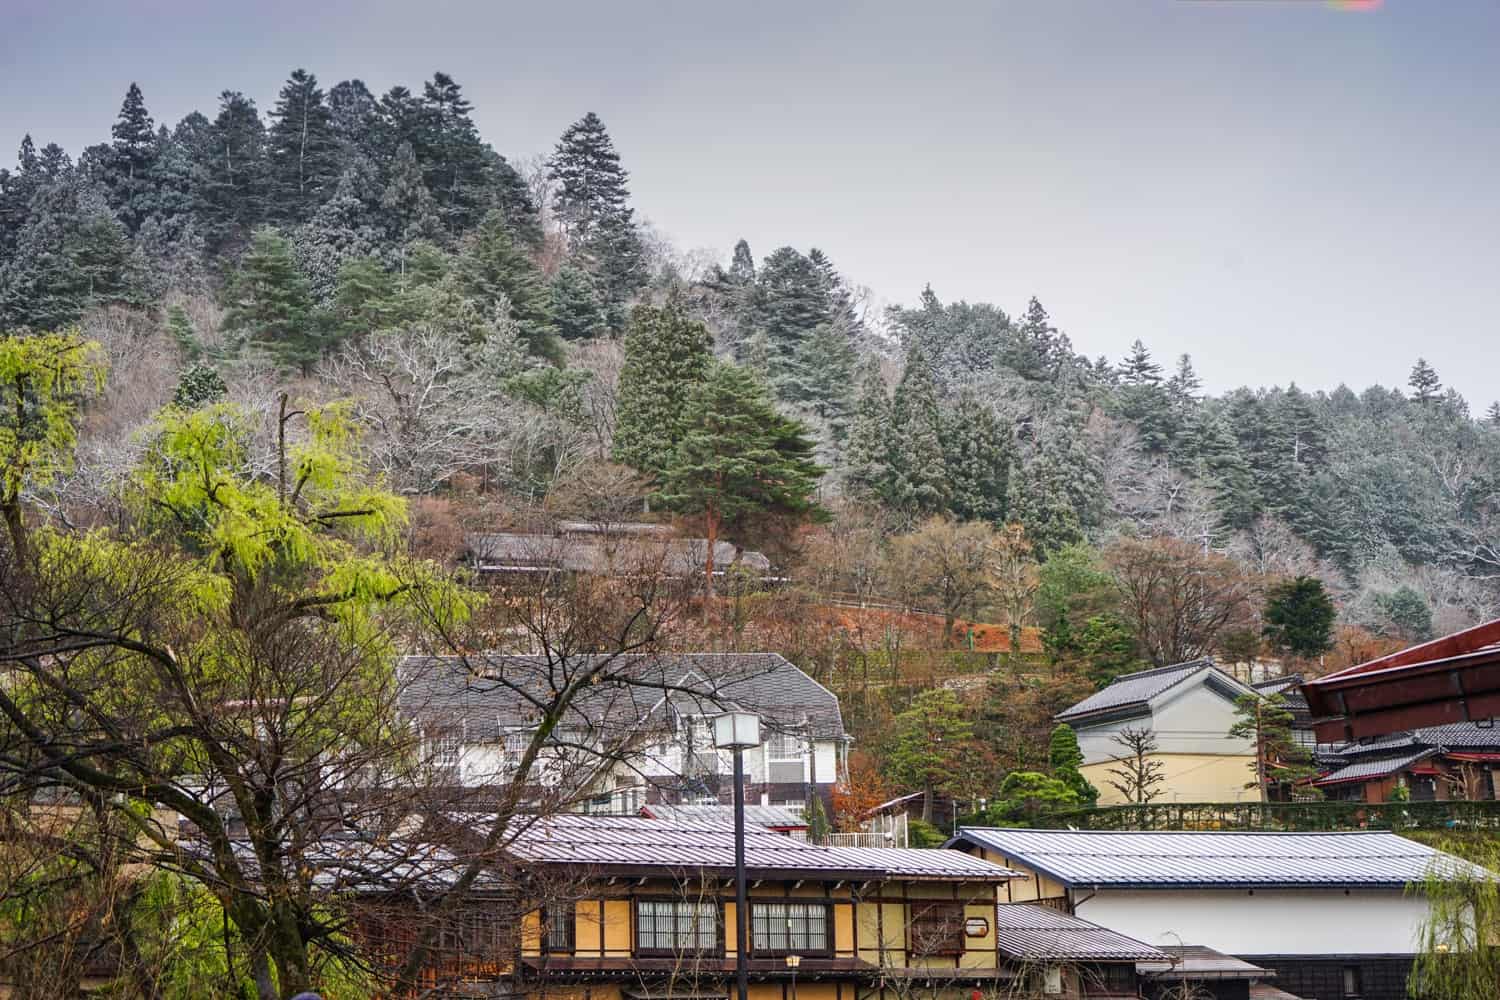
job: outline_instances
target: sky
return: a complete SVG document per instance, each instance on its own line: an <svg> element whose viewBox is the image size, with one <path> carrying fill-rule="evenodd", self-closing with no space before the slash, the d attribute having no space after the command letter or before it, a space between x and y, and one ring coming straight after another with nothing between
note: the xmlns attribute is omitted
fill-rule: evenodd
<svg viewBox="0 0 1500 1000"><path fill-rule="evenodd" d="M566 125L592 109L604 119L629 170L636 211L684 250L707 248L723 256L743 236L759 258L781 245L822 248L848 277L886 303L911 303L928 283L942 300L991 301L1017 314L1035 294L1081 353L1118 360L1139 337L1165 365L1186 351L1210 390L1295 382L1307 389L1400 385L1421 355L1479 411L1500 396L1497 162L1500 157L1500 5L1490 0L1393 0L1355 5L1313 0L986 0L975 2L566 3L258 0L230 5L198 0L8 0L0 43L0 150L15 150L25 132L76 151L104 138L133 79L160 123L200 109L212 118L220 90L241 89L267 111L289 71L305 66L325 85L358 76L377 93L445 71L463 85L482 135L509 158L547 152Z"/></svg>

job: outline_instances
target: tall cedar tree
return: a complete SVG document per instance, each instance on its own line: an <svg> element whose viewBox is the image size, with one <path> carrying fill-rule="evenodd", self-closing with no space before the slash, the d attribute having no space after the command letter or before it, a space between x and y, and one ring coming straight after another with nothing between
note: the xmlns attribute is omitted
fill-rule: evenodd
<svg viewBox="0 0 1500 1000"><path fill-rule="evenodd" d="M705 595L712 598L715 567L715 546L724 530L737 528L754 515L805 515L816 511L811 497L824 470L812 460L814 445L800 423L777 414L765 385L750 372L734 364L714 361L688 401L686 430L662 478L661 499L673 509L701 518L707 543L705 557Z"/></svg>
<svg viewBox="0 0 1500 1000"><path fill-rule="evenodd" d="M251 245L227 288L227 307L223 324L225 329L242 332L250 342L266 349L280 365L307 373L319 357L322 345L315 326L310 285L297 267L288 241L271 227L262 227L254 232Z"/></svg>
<svg viewBox="0 0 1500 1000"><path fill-rule="evenodd" d="M893 486L891 501L897 509L911 516L920 517L945 510L948 500L948 480L944 460L941 417L938 406L935 381L928 361L920 349L914 346L908 353L902 379L898 384L893 399L891 425Z"/></svg>
<svg viewBox="0 0 1500 1000"><path fill-rule="evenodd" d="M589 273L568 263L559 269L550 286L551 307L558 331L567 340L579 340L593 338L606 332L607 317L594 280Z"/></svg>
<svg viewBox="0 0 1500 1000"><path fill-rule="evenodd" d="M128 231L134 235L151 212L155 187L151 173L159 150L153 121L146 107L142 92L137 84L132 81L111 133L113 138L104 181L110 195L110 204Z"/></svg>
<svg viewBox="0 0 1500 1000"><path fill-rule="evenodd" d="M205 234L213 251L239 244L267 215L267 168L264 127L254 102L239 92L226 91L221 94L220 110L209 131L206 145L198 151L204 160L198 164L205 176L203 181Z"/></svg>
<svg viewBox="0 0 1500 1000"><path fill-rule="evenodd" d="M573 253L598 278L617 326L623 317L622 304L646 283L647 274L643 245L633 219L633 210L628 205L628 177L604 124L595 113L591 112L565 130L548 161L549 174L556 187L553 206Z"/></svg>
<svg viewBox="0 0 1500 1000"><path fill-rule="evenodd" d="M618 383L613 451L614 459L659 480L669 465L692 420L689 400L706 377L712 360L712 338L705 325L690 317L681 303L672 300L660 308L643 305L634 308L624 343L624 360Z"/></svg>
<svg viewBox="0 0 1500 1000"><path fill-rule="evenodd" d="M273 122L268 134L267 150L270 216L279 220L303 221L309 218L316 207L332 195L340 173L339 143L333 129L332 116L315 76L300 68L293 72L281 89L275 107L270 116Z"/></svg>
<svg viewBox="0 0 1500 1000"><path fill-rule="evenodd" d="M472 105L463 95L460 85L446 74L438 72L424 85L417 142L417 155L423 166L424 180L435 199L445 228L452 233L467 232L481 220L493 199L491 190L497 186L498 177L491 177L491 161L471 117ZM517 231L530 223L523 213L506 210L507 219ZM529 242L529 234L522 241Z"/></svg>
<svg viewBox="0 0 1500 1000"><path fill-rule="evenodd" d="M824 425L835 444L842 442L848 427L855 370L858 359L856 351L845 330L826 322L815 328L801 344L796 362L797 380L785 388L784 397L801 404Z"/></svg>
<svg viewBox="0 0 1500 1000"><path fill-rule="evenodd" d="M974 391L962 391L944 421L945 466L950 496L948 506L951 513L960 519L985 521L998 526L1007 519L1007 490L1010 462L1009 433L999 425L992 408L981 403Z"/></svg>
<svg viewBox="0 0 1500 1000"><path fill-rule="evenodd" d="M419 240L442 242L446 237L439 218L436 203L426 185L411 143L403 143L398 146L380 202L387 235L390 240L403 247Z"/></svg>
<svg viewBox="0 0 1500 1000"><path fill-rule="evenodd" d="M804 377L801 367L804 341L820 326L829 321L823 277L810 259L791 247L781 247L768 256L759 270L754 301L756 321L765 334L770 352L769 374L773 384L784 398L794 398Z"/></svg>
<svg viewBox="0 0 1500 1000"><path fill-rule="evenodd" d="M516 321L530 353L561 365L562 356L552 312L551 296L530 256L513 241L504 213L495 208L488 213L467 242L457 261L456 274L464 294L493 309L503 301L508 302L509 316Z"/></svg>
<svg viewBox="0 0 1500 1000"><path fill-rule="evenodd" d="M1423 404L1431 403L1438 398L1443 386L1436 371L1424 358L1418 358L1410 373L1408 384L1412 394L1412 399Z"/></svg>
<svg viewBox="0 0 1500 1000"><path fill-rule="evenodd" d="M891 408L888 391L877 357L870 355L862 362L849 436L844 453L844 488L851 495L866 501L889 499L893 483L891 460L890 419Z"/></svg>
<svg viewBox="0 0 1500 1000"><path fill-rule="evenodd" d="M1306 576L1299 576L1294 579L1277 583L1268 589L1266 605L1263 613L1265 637L1274 649L1281 653L1308 658L1318 656L1328 651L1333 646L1333 627L1336 616L1335 606L1321 580Z"/></svg>

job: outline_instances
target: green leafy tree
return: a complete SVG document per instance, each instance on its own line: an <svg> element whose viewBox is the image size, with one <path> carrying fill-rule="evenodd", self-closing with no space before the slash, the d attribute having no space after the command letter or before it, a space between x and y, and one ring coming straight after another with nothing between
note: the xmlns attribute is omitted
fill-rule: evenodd
<svg viewBox="0 0 1500 1000"><path fill-rule="evenodd" d="M1267 599L1263 615L1265 637L1272 647L1282 653L1307 658L1319 656L1332 648L1336 610L1332 600L1322 582L1313 577L1299 576L1293 579L1274 584L1267 591Z"/></svg>
<svg viewBox="0 0 1500 1000"><path fill-rule="evenodd" d="M1080 805L1090 807L1097 803L1098 791L1082 775L1080 770L1084 760L1075 732L1071 726L1061 722L1052 732L1049 741L1049 760L1053 777L1063 782L1074 792Z"/></svg>
<svg viewBox="0 0 1500 1000"><path fill-rule="evenodd" d="M1281 695L1245 694L1236 699L1235 721L1228 731L1229 738L1251 741L1254 757L1250 766L1252 778L1244 787L1257 789L1261 801L1268 801L1271 787L1279 784L1288 786L1317 773L1309 749L1296 741L1292 726L1294 717Z"/></svg>
<svg viewBox="0 0 1500 1000"><path fill-rule="evenodd" d="M706 539L705 592L710 599L713 594L716 544L726 528L737 528L752 518L769 516L804 517L818 513L811 497L824 470L812 460L813 446L802 424L776 413L765 386L751 372L730 363L714 361L687 402L685 431L662 475L661 498L670 508L701 518ZM705 600L705 617L710 611L710 601Z"/></svg>
<svg viewBox="0 0 1500 1000"><path fill-rule="evenodd" d="M944 458L942 421L937 402L936 387L928 361L919 349L913 348L908 354L903 376L894 393L891 411L891 461L893 476L891 501L894 507L912 516L921 516L943 511L947 506L949 486Z"/></svg>
<svg viewBox="0 0 1500 1000"><path fill-rule="evenodd" d="M388 239L402 248L416 241L445 243L448 238L441 224L436 202L427 187L411 143L404 143L397 148L380 201L381 214Z"/></svg>
<svg viewBox="0 0 1500 1000"><path fill-rule="evenodd" d="M1037 772L1014 771L1007 775L986 815L987 822L1000 826L1031 825L1047 813L1079 808L1082 802L1077 789L1062 776L1051 776Z"/></svg>
<svg viewBox="0 0 1500 1000"><path fill-rule="evenodd" d="M196 362L183 371L173 396L173 404L184 409L194 409L219 401L227 395L228 389L223 379L213 366L200 362Z"/></svg>
<svg viewBox="0 0 1500 1000"><path fill-rule="evenodd" d="M991 407L983 405L973 391L962 391L943 421L944 463L949 494L948 507L953 515L963 520L981 520L997 526L1004 523L1008 515L1007 492L1011 461L1008 432L1001 428Z"/></svg>
<svg viewBox="0 0 1500 1000"><path fill-rule="evenodd" d="M314 322L311 288L297 267L289 242L273 228L263 227L254 233L251 245L227 288L227 306L223 323L225 329L242 333L250 343L263 348L280 364L306 373L318 359L324 343Z"/></svg>
<svg viewBox="0 0 1500 1000"><path fill-rule="evenodd" d="M934 796L951 790L969 752L974 733L965 708L953 691L941 688L919 693L909 707L892 720L884 746L885 769L891 780L903 787L923 792L923 820L932 822Z"/></svg>
<svg viewBox="0 0 1500 1000"><path fill-rule="evenodd" d="M1377 595L1375 604L1385 619L1385 626L1387 631L1409 642L1423 642L1433 637L1432 609L1423 595L1411 587L1403 585L1395 591Z"/></svg>
<svg viewBox="0 0 1500 1000"><path fill-rule="evenodd" d="M1500 950L1493 945L1500 926L1500 882L1493 875L1500 867L1500 850L1491 837L1476 842L1456 836L1433 845L1446 852L1435 857L1421 881L1410 887L1411 892L1426 901L1427 913L1417 933L1417 953L1407 986L1408 995L1431 1000L1485 1000L1495 994L1495 984L1500 981Z"/></svg>
<svg viewBox="0 0 1500 1000"><path fill-rule="evenodd" d="M662 308L641 305L634 308L624 344L624 361L619 378L613 446L614 459L658 480L672 463L678 444L682 441L693 418L688 402L707 376L712 360L712 339L706 327L688 315L681 303L669 302Z"/></svg>

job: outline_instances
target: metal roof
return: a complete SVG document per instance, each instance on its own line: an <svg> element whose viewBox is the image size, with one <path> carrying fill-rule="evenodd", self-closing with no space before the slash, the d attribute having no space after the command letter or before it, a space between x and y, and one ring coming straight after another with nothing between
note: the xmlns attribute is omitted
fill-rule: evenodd
<svg viewBox="0 0 1500 1000"><path fill-rule="evenodd" d="M519 828L506 849L521 862L592 868L605 872L726 874L734 871L734 833L718 823L670 823L651 818L565 814L538 819ZM936 879L954 881L1004 882L1025 875L962 852L916 849L824 847L761 829L745 830L746 868L755 878L794 874L822 877L872 879ZM488 816L452 813L448 819L483 829Z"/></svg>
<svg viewBox="0 0 1500 1000"><path fill-rule="evenodd" d="M1049 907L1030 903L1012 903L997 905L996 932L999 949L1010 957L1035 961L1060 960L1125 961L1168 958L1163 951L1112 930Z"/></svg>
<svg viewBox="0 0 1500 1000"><path fill-rule="evenodd" d="M708 550L706 538L670 538L670 528L656 525L591 525L567 522L561 534L495 532L470 534L464 540L470 558L481 571L535 572L556 571L621 575L650 575L689 576L704 570ZM760 574L770 572L771 562L762 552L738 549L732 542L716 541L714 548L716 571L722 573L737 560L746 568Z"/></svg>
<svg viewBox="0 0 1500 1000"><path fill-rule="evenodd" d="M732 830L734 825L734 809L732 805L714 804L695 804L677 805L652 804L641 807L640 814L645 817L676 824L687 823L701 823L727 827ZM800 810L789 807L754 804L745 804L744 810L747 827L755 826L776 830L808 828L809 823Z"/></svg>
<svg viewBox="0 0 1500 1000"><path fill-rule="evenodd" d="M964 827L949 845L973 845L999 853L1007 861L1033 869L1071 887L1105 886L1153 889L1255 887L1402 887L1422 880L1436 867L1474 874L1488 874L1460 859L1387 832L1277 833L1052 831Z"/></svg>
<svg viewBox="0 0 1500 1000"><path fill-rule="evenodd" d="M650 723L668 721L660 713L668 700L685 715L714 715L733 707L761 714L765 729L807 733L818 738L843 738L845 731L837 698L825 687L777 653L672 653L617 655L606 668L607 680L588 685L576 698L562 726L595 733L610 729L629 733ZM494 741L510 731L528 729L536 723L536 703L547 703L562 686L592 670L598 657L586 655L568 658L482 653L468 656L405 656L401 661L400 709L409 716L435 725L461 726L470 742Z"/></svg>
<svg viewBox="0 0 1500 1000"><path fill-rule="evenodd" d="M1242 693L1251 693L1251 689L1216 668L1210 657L1120 676L1108 686L1056 715L1055 721L1068 722L1109 714L1124 714L1133 709L1144 709L1157 696L1200 674L1208 672L1213 679Z"/></svg>
<svg viewBox="0 0 1500 1000"><path fill-rule="evenodd" d="M1162 946L1161 951L1166 953L1164 961L1142 961L1137 963L1137 971L1144 976L1163 979L1177 977L1192 979L1249 979L1272 978L1275 973L1233 956L1227 955L1205 946L1183 945L1179 946Z"/></svg>
<svg viewBox="0 0 1500 1000"><path fill-rule="evenodd" d="M1314 784L1321 786L1357 781L1361 782L1379 779L1401 771L1413 764L1438 753L1435 749L1423 749L1414 753L1393 757L1384 757L1369 759L1363 759L1333 771L1316 780Z"/></svg>

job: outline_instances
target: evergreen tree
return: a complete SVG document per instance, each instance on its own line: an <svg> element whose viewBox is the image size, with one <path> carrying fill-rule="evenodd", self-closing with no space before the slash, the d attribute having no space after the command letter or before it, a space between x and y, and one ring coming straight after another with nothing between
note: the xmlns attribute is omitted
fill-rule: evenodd
<svg viewBox="0 0 1500 1000"><path fill-rule="evenodd" d="M167 311L165 324L168 333L178 347L183 358L190 362L198 360L202 352L202 347L191 319L181 305L173 305Z"/></svg>
<svg viewBox="0 0 1500 1000"><path fill-rule="evenodd" d="M891 422L891 463L893 475L891 502L895 508L913 516L929 515L945 509L948 499L948 485L942 439L942 424L936 397L936 389L929 364L918 347L908 352L902 379L898 384L893 398Z"/></svg>
<svg viewBox="0 0 1500 1000"><path fill-rule="evenodd" d="M445 236L438 214L436 203L425 184L411 144L403 143L397 149L380 202L381 210L387 235L390 241L404 247L419 240L441 243Z"/></svg>
<svg viewBox="0 0 1500 1000"><path fill-rule="evenodd" d="M746 240L740 238L735 245L732 255L731 263L727 273L729 281L737 287L747 287L753 285L756 279L756 271L753 256Z"/></svg>
<svg viewBox="0 0 1500 1000"><path fill-rule="evenodd" d="M1086 528L1092 524L1101 501L1102 490L1094 460L1086 451L1076 436L1048 439L1010 481L1010 516L1021 523L1040 556L1045 556L1063 547L1083 540Z"/></svg>
<svg viewBox="0 0 1500 1000"><path fill-rule="evenodd" d="M468 231L478 224L492 201L491 188L499 178L491 176L491 166L498 170L505 162L497 156L498 164L491 161L471 117L472 105L463 95L460 85L445 73L438 72L424 86L421 101L422 114L417 155L423 169L424 182L433 195L445 228L455 234ZM525 223L508 210L506 216L514 231Z"/></svg>
<svg viewBox="0 0 1500 1000"><path fill-rule="evenodd" d="M785 385L781 394L784 398L803 405L826 426L834 442L842 442L846 433L851 407L851 397L857 356L853 345L843 331L830 324L825 324L814 329L800 346L794 369L796 378Z"/></svg>
<svg viewBox="0 0 1500 1000"><path fill-rule="evenodd" d="M1322 582L1313 577L1299 576L1294 579L1281 582L1268 589L1264 614L1264 635L1273 648L1281 653L1306 658L1318 656L1332 648L1336 609Z"/></svg>
<svg viewBox="0 0 1500 1000"><path fill-rule="evenodd" d="M707 328L689 316L681 303L673 301L660 308L641 305L634 308L624 343L625 356L618 383L613 450L615 460L657 479L665 472L690 423L689 401L708 374L712 343Z"/></svg>
<svg viewBox="0 0 1500 1000"><path fill-rule="evenodd" d="M1434 368L1424 358L1419 358L1411 371L1407 384L1411 390L1413 400L1424 405L1437 400L1442 389L1442 384Z"/></svg>
<svg viewBox="0 0 1500 1000"><path fill-rule="evenodd" d="M295 230L292 241L299 268L309 279L315 302L326 304L335 293L341 268L349 261L377 254L385 245L378 212L374 206L376 180L369 165L357 159L343 173L332 196L316 209L309 221Z"/></svg>
<svg viewBox="0 0 1500 1000"><path fill-rule="evenodd" d="M802 516L816 510L811 497L824 470L812 460L813 445L802 425L776 413L765 385L747 370L730 363L713 361L687 402L685 430L662 475L661 499L671 508L701 518L706 541L705 594L713 596L716 544L726 529L732 530L751 518L764 515Z"/></svg>
<svg viewBox="0 0 1500 1000"><path fill-rule="evenodd" d="M311 290L306 279L297 268L289 242L273 228L263 227L253 233L250 246L228 286L224 329L241 332L250 343L266 349L279 364L307 373L320 355L322 343L314 324Z"/></svg>
<svg viewBox="0 0 1500 1000"><path fill-rule="evenodd" d="M1433 628L1431 607L1423 595L1410 586L1403 585L1393 592L1376 595L1376 605L1385 617L1388 626L1387 631L1408 642L1422 642L1432 638Z"/></svg>
<svg viewBox="0 0 1500 1000"><path fill-rule="evenodd" d="M395 326L405 315L398 297L395 278L374 257L358 257L345 261L339 269L333 300L333 308L341 336L358 336Z"/></svg>
<svg viewBox="0 0 1500 1000"><path fill-rule="evenodd" d="M380 134L379 104L362 79L338 82L328 93L329 124L335 139L339 144L341 161L345 164L358 157L375 160L379 150L375 144Z"/></svg>
<svg viewBox="0 0 1500 1000"><path fill-rule="evenodd" d="M1049 761L1053 777L1060 780L1077 795L1080 805L1091 809L1097 802L1099 792L1082 775L1080 770L1084 760L1075 731L1067 723L1062 723L1053 729L1049 739Z"/></svg>
<svg viewBox="0 0 1500 1000"><path fill-rule="evenodd" d="M803 376L800 366L803 342L816 328L829 322L821 276L812 261L791 247L781 247L763 261L758 275L753 307L758 325L765 332L770 350L770 380L780 393L788 399Z"/></svg>
<svg viewBox="0 0 1500 1000"><path fill-rule="evenodd" d="M1008 433L999 425L992 408L983 405L972 390L964 390L959 395L944 422L945 467L949 491L948 509L959 519L985 521L998 526L1007 519L1007 487L1011 463Z"/></svg>
<svg viewBox="0 0 1500 1000"><path fill-rule="evenodd" d="M645 282L647 277L644 248L633 219L633 211L628 205L628 176L601 119L591 111L564 132L548 161L549 175L556 186L553 207L571 249L598 278L615 325L623 321L623 305Z"/></svg>
<svg viewBox="0 0 1500 1000"><path fill-rule="evenodd" d="M109 192L109 203L129 234L135 233L152 210L154 190L151 172L159 150L153 121L148 112L139 86L132 81L117 119L111 130L113 142L106 160L106 171L103 180Z"/></svg>
<svg viewBox="0 0 1500 1000"><path fill-rule="evenodd" d="M397 149L404 144L419 148L423 145L425 126L425 110L420 100L405 86L396 85L380 98L377 121L378 148L388 150Z"/></svg>
<svg viewBox="0 0 1500 1000"><path fill-rule="evenodd" d="M557 341L550 294L529 256L514 243L503 213L492 209L468 240L457 259L455 272L460 288L465 295L492 309L505 301L511 319L515 320L530 353L561 365L561 348Z"/></svg>
<svg viewBox="0 0 1500 1000"><path fill-rule="evenodd" d="M871 354L862 364L850 431L844 453L844 487L850 495L867 501L888 499L894 487L894 474L891 462L891 408L886 384L877 358Z"/></svg>
<svg viewBox="0 0 1500 1000"><path fill-rule="evenodd" d="M339 141L334 131L332 114L314 75L300 68L293 72L282 88L271 116L273 123L268 135L267 152L268 184L271 197L269 216L280 220L305 221L322 202L333 195L341 170Z"/></svg>
<svg viewBox="0 0 1500 1000"><path fill-rule="evenodd" d="M1500 400L1492 403L1486 412L1485 421L1493 426L1500 426Z"/></svg>
<svg viewBox="0 0 1500 1000"><path fill-rule="evenodd" d="M1224 527L1233 530L1241 530L1249 526L1256 516L1258 504L1254 475L1240 448L1239 441L1216 410L1205 407L1199 410L1187 426L1181 442L1182 465L1213 489L1216 507Z"/></svg>
<svg viewBox="0 0 1500 1000"><path fill-rule="evenodd" d="M559 333L567 340L580 340L599 336L607 331L607 318L593 279L588 273L571 265L564 265L559 270L550 287L552 310Z"/></svg>
<svg viewBox="0 0 1500 1000"><path fill-rule="evenodd" d="M227 387L221 376L212 366L200 362L196 362L183 371L173 397L173 405L186 409L195 409L219 401L227 395Z"/></svg>
<svg viewBox="0 0 1500 1000"><path fill-rule="evenodd" d="M1165 454L1171 445L1176 431L1172 396L1162 385L1160 366L1153 361L1148 350L1139 339L1132 344L1131 353L1120 366L1119 375L1121 386L1119 393L1121 414L1136 427L1144 450L1149 454Z"/></svg>
<svg viewBox="0 0 1500 1000"><path fill-rule="evenodd" d="M1039 381L1051 376L1057 350L1055 341L1057 333L1047 312L1037 298L1033 296L1013 338L1004 353L1004 363L1027 381Z"/></svg>
<svg viewBox="0 0 1500 1000"><path fill-rule="evenodd" d="M208 130L205 143L194 151L201 159L197 165L202 173L202 224L210 249L216 252L241 240L266 217L266 186L265 130L254 102L238 92L226 91L221 94L220 112Z"/></svg>

